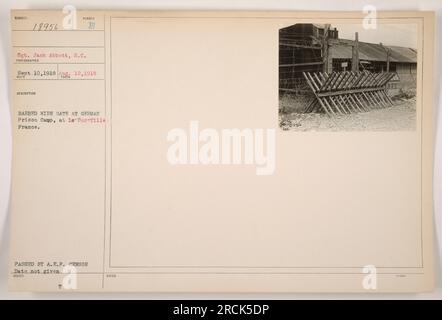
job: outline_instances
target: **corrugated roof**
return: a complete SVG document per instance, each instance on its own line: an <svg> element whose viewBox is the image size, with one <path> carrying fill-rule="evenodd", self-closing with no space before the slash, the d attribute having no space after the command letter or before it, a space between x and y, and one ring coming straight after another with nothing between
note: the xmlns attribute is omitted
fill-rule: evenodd
<svg viewBox="0 0 442 320"><path fill-rule="evenodd" d="M392 51L392 56L394 56L398 61L405 62L417 62L417 51L414 49L405 47L393 46L389 46L389 47Z"/></svg>
<svg viewBox="0 0 442 320"><path fill-rule="evenodd" d="M359 60L378 61L386 61L386 53L384 49L380 44L376 44L363 42L359 42ZM398 62L417 63L417 53L415 49L410 48L395 46L384 46L391 50L391 54L390 59L391 62ZM336 42L332 42L332 47L331 53L333 58L350 59L352 58L352 44L355 42L351 40L345 40L341 39Z"/></svg>
<svg viewBox="0 0 442 320"><path fill-rule="evenodd" d="M322 24L313 23L313 24L315 27L324 29L326 27L324 26L326 25Z"/></svg>

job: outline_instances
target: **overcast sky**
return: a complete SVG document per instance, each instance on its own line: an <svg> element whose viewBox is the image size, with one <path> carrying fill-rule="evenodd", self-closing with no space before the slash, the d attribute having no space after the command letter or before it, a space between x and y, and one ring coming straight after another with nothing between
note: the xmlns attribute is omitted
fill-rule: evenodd
<svg viewBox="0 0 442 320"><path fill-rule="evenodd" d="M381 42L386 45L393 45L406 47L417 48L417 24L378 24L376 29L365 30L361 24L331 24L332 28L337 27L339 34L339 38L344 39L354 40L354 35L357 31L359 35L359 41L374 43L379 43Z"/></svg>

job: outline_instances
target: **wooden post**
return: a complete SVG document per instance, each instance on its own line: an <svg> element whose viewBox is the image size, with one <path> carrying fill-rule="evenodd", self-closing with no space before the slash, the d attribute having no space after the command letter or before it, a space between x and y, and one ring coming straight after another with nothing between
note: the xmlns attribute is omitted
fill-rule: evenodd
<svg viewBox="0 0 442 320"><path fill-rule="evenodd" d="M390 63L391 49L386 47L381 43L380 44L382 48L383 48L386 53L386 72L389 72L390 68Z"/></svg>
<svg viewBox="0 0 442 320"><path fill-rule="evenodd" d="M390 70L390 52L388 49L387 54L387 59L386 64L387 64L386 68L386 72L389 72Z"/></svg>
<svg viewBox="0 0 442 320"><path fill-rule="evenodd" d="M350 69L354 72L358 72L359 70L359 49L358 36L358 32L355 32L355 39L354 44L352 48L352 69Z"/></svg>
<svg viewBox="0 0 442 320"><path fill-rule="evenodd" d="M322 55L323 65L323 72L328 73L329 71L329 65L328 67L329 61L329 51L328 40L329 34L330 24L325 24L324 29L323 37L322 42Z"/></svg>

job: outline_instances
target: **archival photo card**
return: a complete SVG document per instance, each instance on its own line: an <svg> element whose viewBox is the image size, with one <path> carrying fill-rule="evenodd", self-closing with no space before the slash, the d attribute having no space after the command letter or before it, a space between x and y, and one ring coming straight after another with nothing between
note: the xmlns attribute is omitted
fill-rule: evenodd
<svg viewBox="0 0 442 320"><path fill-rule="evenodd" d="M77 26L65 25L67 13L55 10L14 10L11 14L11 89L13 144L11 206L11 243L9 287L12 291L197 292L419 292L432 290L434 282L432 224L433 94L434 12L379 12L367 29L363 12L320 12L76 11Z"/></svg>

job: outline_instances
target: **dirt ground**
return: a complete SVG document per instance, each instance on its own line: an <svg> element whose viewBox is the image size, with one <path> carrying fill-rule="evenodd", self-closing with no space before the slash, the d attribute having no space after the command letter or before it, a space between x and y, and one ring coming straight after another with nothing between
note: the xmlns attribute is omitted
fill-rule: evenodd
<svg viewBox="0 0 442 320"><path fill-rule="evenodd" d="M414 97L412 98L402 98L394 100L394 106L381 109L374 109L368 112L362 112L345 115L339 115L331 117L324 113L300 113L299 102L298 101L290 103L287 99L279 101L285 112L280 112L279 121L280 126L283 130L304 131L405 131L414 130L416 126L416 101ZM291 108L284 107L285 105L291 105Z"/></svg>

